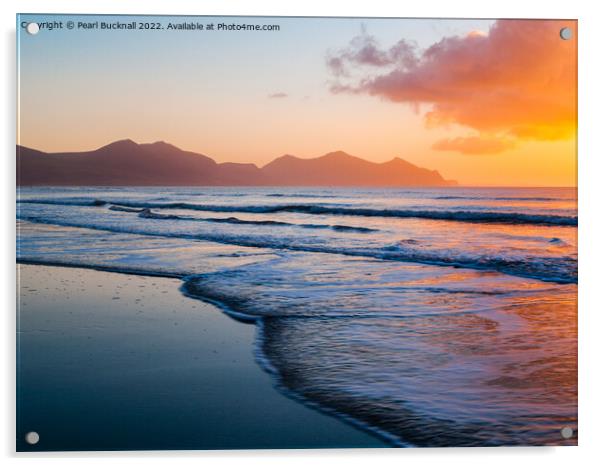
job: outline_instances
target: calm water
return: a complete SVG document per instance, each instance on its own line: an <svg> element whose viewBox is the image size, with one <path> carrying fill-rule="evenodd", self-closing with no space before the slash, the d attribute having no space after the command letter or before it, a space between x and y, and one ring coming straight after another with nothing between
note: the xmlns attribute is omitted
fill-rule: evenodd
<svg viewBox="0 0 602 466"><path fill-rule="evenodd" d="M387 442L284 396L275 389L272 377L258 366L252 350L256 332L254 326L236 322L210 305L182 295L179 290L179 280L72 268L19 264L20 289L17 447L19 451L203 449L387 447ZM32 447L25 442L25 434L32 430L40 433L40 442Z"/></svg>
<svg viewBox="0 0 602 466"><path fill-rule="evenodd" d="M200 188L33 188L20 190L18 204L18 258L23 261L83 266L180 277L184 294L215 303L235 317L256 322L259 329L258 358L277 383L294 397L365 425L395 444L425 446L461 445L574 444L577 436L564 441L558 432L565 425L577 430L576 348L577 216L575 189L408 189Z"/></svg>

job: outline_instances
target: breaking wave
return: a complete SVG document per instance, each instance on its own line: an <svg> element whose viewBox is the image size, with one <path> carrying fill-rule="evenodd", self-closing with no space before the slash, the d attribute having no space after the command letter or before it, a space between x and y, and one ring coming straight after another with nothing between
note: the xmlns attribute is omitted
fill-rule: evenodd
<svg viewBox="0 0 602 466"><path fill-rule="evenodd" d="M83 206L104 206L111 204L122 207L150 209L171 209L218 212L269 213L276 213L283 212L322 215L399 218L419 218L437 220L484 223L526 224L541 225L568 226L578 226L578 217L572 216L510 212L455 210L382 209L355 207L345 207L316 204L249 205L229 205L199 204L183 202L164 203L160 202L143 202L127 200L112 201L97 199L62 199L58 200L38 199L19 200L20 203L32 203L58 205Z"/></svg>
<svg viewBox="0 0 602 466"><path fill-rule="evenodd" d="M118 224L113 225L97 224L83 220L82 221L38 218L33 216L21 216L21 219L37 223L52 224L71 227L77 227L123 233L129 233L152 236L203 240L240 246L346 255L360 257L369 257L383 260L411 262L433 265L457 267L481 270L496 271L512 275L559 283L577 283L577 260L571 257L530 257L525 259L497 256L479 256L464 252L440 250L422 250L406 240L382 247L347 247L331 246L327 244L313 244L309 242L294 242L289 238L261 235L247 235L213 232L207 232L202 234L160 231Z"/></svg>

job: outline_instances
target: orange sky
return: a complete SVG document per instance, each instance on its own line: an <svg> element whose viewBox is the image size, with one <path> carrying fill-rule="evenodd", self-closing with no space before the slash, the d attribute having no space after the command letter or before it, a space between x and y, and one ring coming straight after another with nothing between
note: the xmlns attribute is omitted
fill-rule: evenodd
<svg viewBox="0 0 602 466"><path fill-rule="evenodd" d="M201 152L219 161L252 162L262 165L285 153L311 158L337 149L377 162L398 156L424 167L438 170L446 177L467 185L571 186L576 184L576 21L392 20L275 19L282 26L277 36L260 33L253 35L192 36L184 33L167 36L81 33L77 41L66 30L44 31L38 36L19 35L20 64L19 127L18 143L46 151L89 150L118 139L130 138L140 142L164 140L184 149ZM561 41L558 30L568 25L575 31L573 40Z"/></svg>

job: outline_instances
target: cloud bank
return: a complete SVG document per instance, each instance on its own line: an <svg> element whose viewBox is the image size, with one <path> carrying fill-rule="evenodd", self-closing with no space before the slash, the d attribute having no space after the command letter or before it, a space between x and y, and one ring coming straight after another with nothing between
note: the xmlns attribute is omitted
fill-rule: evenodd
<svg viewBox="0 0 602 466"><path fill-rule="evenodd" d="M452 126L457 125L469 130L465 136L439 141L432 146L437 150L450 150L468 154L490 154L502 152L528 140L549 141L573 138L575 134L576 108L576 40L565 41L560 39L559 32L562 27L569 26L576 30L576 21L499 20L485 33L477 31L462 37L447 37L422 51L409 41L401 40L388 49L381 48L374 37L364 32L351 40L348 46L328 55L326 61L333 77L331 91L335 93L369 94L390 101L410 104L418 108L426 104L429 109L424 115L426 127Z"/></svg>

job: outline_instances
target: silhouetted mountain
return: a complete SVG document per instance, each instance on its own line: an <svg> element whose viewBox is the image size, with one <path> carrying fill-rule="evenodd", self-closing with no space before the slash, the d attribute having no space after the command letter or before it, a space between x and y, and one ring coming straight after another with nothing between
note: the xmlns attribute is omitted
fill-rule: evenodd
<svg viewBox="0 0 602 466"><path fill-rule="evenodd" d="M121 140L89 152L63 153L45 153L23 147L17 147L17 183L21 185L173 185L193 185L211 183L217 171L217 164L210 158L203 155L184 151L163 142L151 144L137 144L130 140Z"/></svg>
<svg viewBox="0 0 602 466"><path fill-rule="evenodd" d="M421 168L399 158L383 163L373 163L340 151L336 151L314 159L302 159L289 155L279 157L264 167L263 170L270 178L278 181L280 185L351 186L447 186L455 183L447 181L436 171Z"/></svg>
<svg viewBox="0 0 602 466"><path fill-rule="evenodd" d="M138 144L130 140L121 140L89 152L47 153L17 145L17 185L42 185L153 186L168 185L251 186L285 185L326 186L448 186L456 183L444 179L438 172L424 169L398 158L385 163L373 163L342 152L333 152L314 159L302 159L289 155L281 156L260 169L255 164L231 163L217 163L206 155L185 151L162 141L149 144Z"/></svg>

